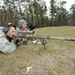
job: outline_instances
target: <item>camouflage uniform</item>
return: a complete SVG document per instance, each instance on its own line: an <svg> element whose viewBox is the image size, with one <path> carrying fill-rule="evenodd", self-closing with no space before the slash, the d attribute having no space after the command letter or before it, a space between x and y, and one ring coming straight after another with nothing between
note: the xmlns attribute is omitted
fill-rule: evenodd
<svg viewBox="0 0 75 75"><path fill-rule="evenodd" d="M21 31L31 31L29 29L25 28L24 30L18 27L17 26L17 30L16 28L17 33Z"/></svg>
<svg viewBox="0 0 75 75"><path fill-rule="evenodd" d="M28 28L28 26L25 28L20 27L24 24L28 25L27 24L27 23L24 19L20 19L18 22L18 28L16 30L18 31L16 33L19 37L19 35L26 36L24 35L29 35L33 34L33 31L30 31ZM26 42L26 41L30 39L22 39ZM20 34L20 32L21 32L21 33ZM24 33L23 34L23 32L24 32Z"/></svg>
<svg viewBox="0 0 75 75"><path fill-rule="evenodd" d="M1 27L0 29L0 51L2 51L4 53L9 53L13 52L16 48L16 45L13 43L8 41Z"/></svg>

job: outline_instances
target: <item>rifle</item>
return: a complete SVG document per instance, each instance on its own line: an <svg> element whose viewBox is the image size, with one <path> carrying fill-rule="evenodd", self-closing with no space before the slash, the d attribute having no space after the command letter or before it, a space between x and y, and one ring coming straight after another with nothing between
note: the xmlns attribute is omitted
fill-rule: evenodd
<svg viewBox="0 0 75 75"><path fill-rule="evenodd" d="M33 39L37 40L35 43L35 44L39 43L44 46L44 49L46 49L46 45L47 43L46 39L58 40L71 41L75 41L75 38L71 38L61 37L50 36L42 35L34 35L32 31L26 31L28 32L24 31L25 32L22 31L18 32L22 34L21 35L17 35L16 38L20 39L22 41L23 39L23 45L27 43L26 42L25 40L26 38L28 42L28 39ZM40 39L40 41L39 41L36 39ZM27 34L29 35L26 35Z"/></svg>

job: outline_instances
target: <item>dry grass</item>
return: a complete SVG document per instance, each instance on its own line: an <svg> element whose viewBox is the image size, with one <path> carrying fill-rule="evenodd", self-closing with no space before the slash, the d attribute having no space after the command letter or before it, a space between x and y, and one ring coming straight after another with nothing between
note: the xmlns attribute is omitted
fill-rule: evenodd
<svg viewBox="0 0 75 75"><path fill-rule="evenodd" d="M51 40L47 40L47 44L46 46L47 50L44 50L42 46L38 45L35 45L28 43L28 45L22 46L24 45L17 47L17 48L13 53L9 54L4 54L0 52L0 75L75 75L75 42L69 41L52 40ZM43 35L41 34L46 35L54 36L71 37L75 37L75 27L73 26L74 27L67 26L63 26L61 27L49 27L37 29L35 29L36 35L38 34L39 35ZM32 67L27 74L25 74L27 70L27 67ZM39 55L40 49L41 51L41 55Z"/></svg>

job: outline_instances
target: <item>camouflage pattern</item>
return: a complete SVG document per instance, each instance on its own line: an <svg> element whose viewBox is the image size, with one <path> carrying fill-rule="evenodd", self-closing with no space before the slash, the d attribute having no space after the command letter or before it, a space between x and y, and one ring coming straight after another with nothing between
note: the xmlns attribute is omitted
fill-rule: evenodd
<svg viewBox="0 0 75 75"><path fill-rule="evenodd" d="M0 28L0 51L4 53L9 53L13 52L16 48L16 45L13 43L8 41L7 38L6 38L4 33L1 27Z"/></svg>
<svg viewBox="0 0 75 75"><path fill-rule="evenodd" d="M22 28L18 28L18 26L16 30L16 35L20 36L18 35L24 35L22 33L19 32L28 32L30 30L26 28L23 30ZM27 33L24 34L25 35L27 35Z"/></svg>
<svg viewBox="0 0 75 75"><path fill-rule="evenodd" d="M18 26L16 30L18 34L19 31L28 31L30 30L26 28L23 30L22 28L18 28Z"/></svg>
<svg viewBox="0 0 75 75"><path fill-rule="evenodd" d="M26 28L25 29L19 28L17 27L16 31L16 35L17 39L16 37L15 40L18 39L22 41L19 41L18 45L27 45L28 39L26 38L21 39L17 36L23 36L27 35L25 36L30 35L30 30ZM22 44L25 42L26 42L26 44Z"/></svg>

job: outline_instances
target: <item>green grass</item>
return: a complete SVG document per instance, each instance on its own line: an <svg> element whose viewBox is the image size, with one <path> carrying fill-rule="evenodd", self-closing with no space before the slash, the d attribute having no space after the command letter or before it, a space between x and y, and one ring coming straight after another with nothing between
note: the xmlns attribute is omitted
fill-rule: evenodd
<svg viewBox="0 0 75 75"><path fill-rule="evenodd" d="M34 30L36 31L35 34L40 34L53 36L62 36L69 37L67 36L71 37L75 37L75 27L73 25L72 27L68 26L61 26L57 27L48 27L50 28L47 27Z"/></svg>
<svg viewBox="0 0 75 75"><path fill-rule="evenodd" d="M53 40L49 39L51 40L47 40L47 42L46 46L47 50L44 50L43 46L31 44L28 41L28 45L22 46L24 45L17 47L17 49L15 51L9 54L2 54L4 53L0 52L0 75L25 75L26 69L27 71L27 67L32 67L32 69L30 69L30 70L26 75L75 75L75 61L74 63L75 59L75 41L67 41L57 40ZM35 29L35 35L43 35L52 36L67 37L75 37L75 27L73 26L61 26L59 27L47 27L43 28ZM39 55L40 51L41 49L41 55Z"/></svg>

